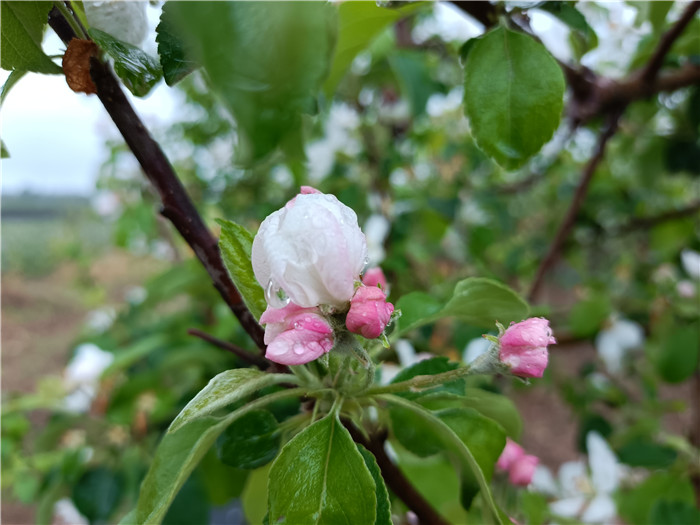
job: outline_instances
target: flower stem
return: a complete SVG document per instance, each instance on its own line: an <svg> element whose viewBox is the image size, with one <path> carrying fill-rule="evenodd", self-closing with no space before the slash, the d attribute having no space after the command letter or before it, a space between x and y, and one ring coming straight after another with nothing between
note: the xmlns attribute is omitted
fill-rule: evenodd
<svg viewBox="0 0 700 525"><path fill-rule="evenodd" d="M62 0L54 2L55 7L59 10L73 30L79 38L84 39L88 39L88 37L83 30L79 23L77 23L72 12L68 8Z"/></svg>
<svg viewBox="0 0 700 525"><path fill-rule="evenodd" d="M435 386L471 375L481 373L470 366L465 366L443 373L431 375L424 375L416 376L408 380L393 384L375 387L366 391L364 395L370 396L373 395L400 392L411 390L418 390Z"/></svg>

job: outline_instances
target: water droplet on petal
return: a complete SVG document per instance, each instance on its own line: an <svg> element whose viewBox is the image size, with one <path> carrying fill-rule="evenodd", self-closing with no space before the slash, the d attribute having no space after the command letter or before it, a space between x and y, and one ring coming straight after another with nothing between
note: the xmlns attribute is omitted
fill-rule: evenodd
<svg viewBox="0 0 700 525"><path fill-rule="evenodd" d="M293 348L292 346L293 351L296 355L300 355L304 353L305 352L305 348L303 344L299 343L294 343Z"/></svg>
<svg viewBox="0 0 700 525"><path fill-rule="evenodd" d="M272 279L267 284L265 291L265 298L267 302L271 307L276 308L281 308L290 303L290 299L284 291L280 288L276 286Z"/></svg>

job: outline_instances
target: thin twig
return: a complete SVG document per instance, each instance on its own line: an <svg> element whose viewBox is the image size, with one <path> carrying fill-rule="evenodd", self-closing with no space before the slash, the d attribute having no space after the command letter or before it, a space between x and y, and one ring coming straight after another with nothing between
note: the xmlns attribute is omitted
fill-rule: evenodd
<svg viewBox="0 0 700 525"><path fill-rule="evenodd" d="M670 29L662 36L654 53L639 74L640 81L646 84L652 84L663 64L664 59L670 50L673 44L692 20L695 14L700 8L700 1L697 0L687 5L683 13Z"/></svg>
<svg viewBox="0 0 700 525"><path fill-rule="evenodd" d="M610 116L606 127L599 137L595 152L584 168L578 185L566 215L555 236L546 255L541 262L528 295L530 302L536 297L543 282L544 277L558 259L562 246L569 235L574 225L576 217L585 199L591 181L599 164L604 156L605 148L607 143L617 130L617 125L622 111Z"/></svg>
<svg viewBox="0 0 700 525"><path fill-rule="evenodd" d="M448 525L448 523L416 489L389 457L384 449L384 444L387 437L386 430L367 439L350 420L343 419L342 422L349 432L354 441L362 445L373 454L381 471L383 479L391 490L409 509L415 513L421 524L432 525Z"/></svg>
<svg viewBox="0 0 700 525"><path fill-rule="evenodd" d="M219 339L198 329L188 329L187 334L197 337L222 349L232 353L244 361L257 367L263 369L267 368L269 366L269 362L260 356L252 353L236 345Z"/></svg>
<svg viewBox="0 0 700 525"><path fill-rule="evenodd" d="M668 211L647 217L641 217L630 220L627 224L621 226L613 230L613 234L623 234L642 229L648 229L661 223L683 218L700 212L700 199L682 208Z"/></svg>
<svg viewBox="0 0 700 525"><path fill-rule="evenodd" d="M127 99L110 67L110 66L93 57L90 61L90 73L97 90L97 94L130 149L139 162L145 174L157 191L162 201L162 214L171 221L183 238L190 246L211 277L214 285L243 327L260 349L264 351L263 331L244 303L230 278L221 258L217 245L217 241L205 224L159 145L151 136ZM50 14L49 23L66 44L76 36L60 12L54 8Z"/></svg>

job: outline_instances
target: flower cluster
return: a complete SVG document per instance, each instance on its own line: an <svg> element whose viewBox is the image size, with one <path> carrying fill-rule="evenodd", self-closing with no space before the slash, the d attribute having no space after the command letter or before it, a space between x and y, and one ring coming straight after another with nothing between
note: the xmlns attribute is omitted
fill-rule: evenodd
<svg viewBox="0 0 700 525"><path fill-rule="evenodd" d="M395 307L386 301L386 279L379 268L367 271L361 280L361 274L368 261L366 239L359 226L356 214L332 195L327 195L305 185L299 194L279 210L268 216L261 225L252 245L252 263L255 277L265 290L268 307L259 320L265 326L265 342L268 346L266 356L271 361L288 365L299 365L315 360L330 350L335 344L337 325L332 319L345 314L345 329L370 339L380 337L389 322Z"/></svg>
<svg viewBox="0 0 700 525"><path fill-rule="evenodd" d="M526 486L530 484L538 464L539 460L536 456L525 454L523 448L509 438L507 438L506 445L496 464L496 468L501 471L508 472L509 480L513 485Z"/></svg>

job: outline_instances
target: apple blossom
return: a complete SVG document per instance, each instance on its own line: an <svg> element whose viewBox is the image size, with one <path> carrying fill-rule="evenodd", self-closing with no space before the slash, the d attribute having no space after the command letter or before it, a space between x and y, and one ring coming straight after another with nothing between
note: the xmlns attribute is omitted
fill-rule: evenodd
<svg viewBox="0 0 700 525"><path fill-rule="evenodd" d="M532 479L539 461L537 457L525 453L522 447L509 438L507 438L505 447L496 464L496 469L508 472L510 481L513 485L524 486L529 485Z"/></svg>
<svg viewBox="0 0 700 525"><path fill-rule="evenodd" d="M509 438L506 438L506 444L495 466L500 470L506 471L509 470L512 464L519 459L524 456L524 451L522 447Z"/></svg>
<svg viewBox="0 0 700 525"><path fill-rule="evenodd" d="M366 263L367 249L365 237L359 227L355 212L331 195L310 192L311 188L305 188L291 203L268 216L261 225L252 245L252 264L255 276L265 291L268 304L273 307L282 307L287 299L301 307L314 307L326 304L336 308L345 308L355 292L355 282L359 281L361 272Z"/></svg>
<svg viewBox="0 0 700 525"><path fill-rule="evenodd" d="M513 485L522 486L528 486L531 482L540 459L535 456L527 454L525 454L511 465L509 472L509 480Z"/></svg>
<svg viewBox="0 0 700 525"><path fill-rule="evenodd" d="M379 286L384 293L387 294L387 281L385 275L380 267L374 267L367 270L362 277L362 283L366 286L371 287L375 287Z"/></svg>
<svg viewBox="0 0 700 525"><path fill-rule="evenodd" d="M387 302L385 293L378 287L360 286L351 300L351 305L346 320L346 325L349 331L363 336L369 339L373 339L379 337L382 333L391 319L391 315L394 310L393 304Z"/></svg>
<svg viewBox="0 0 700 525"><path fill-rule="evenodd" d="M274 308L268 307L261 317L260 322L265 325L264 341L267 345L266 358L274 362L287 365L295 365L304 364L314 360L330 350L334 343L333 330L317 308L304 308L292 303L282 308Z"/></svg>
<svg viewBox="0 0 700 525"><path fill-rule="evenodd" d="M541 377L548 363L547 345L557 343L549 326L549 320L542 318L530 318L521 322L511 325L499 336L499 356L501 361L509 367L512 374L521 377Z"/></svg>

